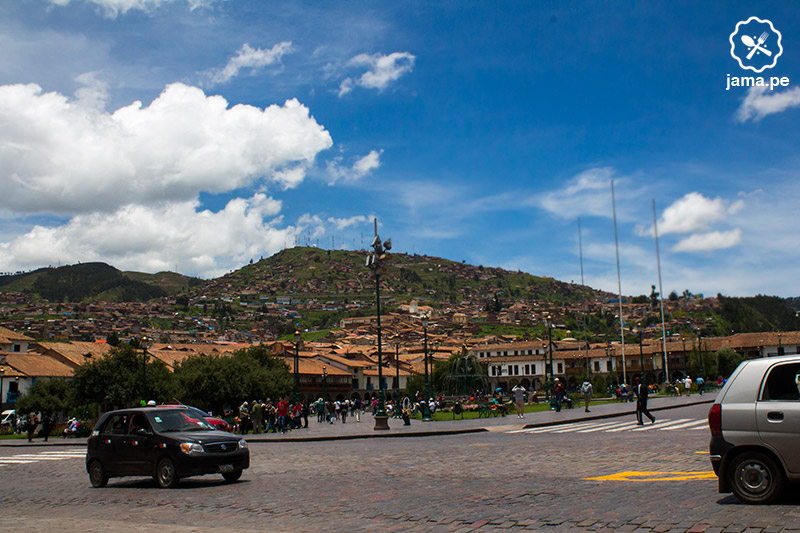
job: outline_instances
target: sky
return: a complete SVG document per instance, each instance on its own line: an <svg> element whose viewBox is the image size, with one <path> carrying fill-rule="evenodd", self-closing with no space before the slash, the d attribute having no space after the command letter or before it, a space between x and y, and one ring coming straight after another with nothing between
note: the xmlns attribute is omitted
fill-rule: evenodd
<svg viewBox="0 0 800 533"><path fill-rule="evenodd" d="M448 2L192 0L0 0L0 272L96 261L142 272L174 271L210 279L295 245L354 250L369 247L376 217L381 238L391 238L396 252L437 256L575 282L626 295L648 294L659 283L654 226L654 206L664 294L687 291L708 296L799 295L800 235L794 222L800 199L800 13L791 2ZM613 206L616 218L620 281L618 286ZM742 58L753 48L744 45L749 31L756 58ZM748 86L760 75L774 86Z"/></svg>

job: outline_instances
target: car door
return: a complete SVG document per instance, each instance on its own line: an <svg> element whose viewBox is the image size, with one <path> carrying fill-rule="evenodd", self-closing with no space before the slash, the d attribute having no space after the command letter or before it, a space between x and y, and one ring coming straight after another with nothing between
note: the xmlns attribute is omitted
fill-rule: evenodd
<svg viewBox="0 0 800 533"><path fill-rule="evenodd" d="M101 461L106 471L109 475L126 475L129 470L129 461L126 456L123 442L127 432L129 418L129 414L124 412L112 414L104 425L100 430L97 440L97 456Z"/></svg>
<svg viewBox="0 0 800 533"><path fill-rule="evenodd" d="M150 466L150 453L152 438L152 429L143 413L133 413L130 417L128 429L122 443L127 463L128 472L133 475L151 475L154 469Z"/></svg>
<svg viewBox="0 0 800 533"><path fill-rule="evenodd" d="M777 364L771 367L764 382L759 400L756 407L756 413L757 425L760 439L780 455L789 472L800 473L800 456L797 452L800 446L800 362L787 362Z"/></svg>

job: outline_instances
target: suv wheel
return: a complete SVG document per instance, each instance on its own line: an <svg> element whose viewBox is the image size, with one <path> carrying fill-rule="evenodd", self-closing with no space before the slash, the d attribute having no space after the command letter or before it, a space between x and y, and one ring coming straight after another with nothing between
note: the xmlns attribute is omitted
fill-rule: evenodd
<svg viewBox="0 0 800 533"><path fill-rule="evenodd" d="M106 474L102 465L99 460L94 460L89 467L89 471L90 481L93 487L97 488L101 488L106 486L109 478Z"/></svg>
<svg viewBox="0 0 800 533"><path fill-rule="evenodd" d="M733 493L742 501L752 504L765 504L774 501L781 492L784 484L783 473L773 459L763 453L754 451L743 453L734 458L729 468L730 484Z"/></svg>
<svg viewBox="0 0 800 533"><path fill-rule="evenodd" d="M179 479L172 460L168 458L160 460L156 469L156 480L162 488L172 488L176 486Z"/></svg>

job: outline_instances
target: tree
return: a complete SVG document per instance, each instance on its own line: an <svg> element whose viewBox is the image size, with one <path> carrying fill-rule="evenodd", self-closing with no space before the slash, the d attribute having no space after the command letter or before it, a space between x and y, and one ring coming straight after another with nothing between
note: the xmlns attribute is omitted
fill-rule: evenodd
<svg viewBox="0 0 800 533"><path fill-rule="evenodd" d="M237 351L229 355L191 356L175 367L175 377L178 396L182 402L205 410L220 413L227 407L232 408L244 401L272 398L277 398L288 395L292 388L292 379L287 364L281 359L272 356L262 344Z"/></svg>
<svg viewBox="0 0 800 533"><path fill-rule="evenodd" d="M73 404L73 392L70 382L62 378L54 378L52 379L39 379L28 389L26 393L18 398L15 405L18 414L28 413L38 411L45 413L57 414L66 412L70 410Z"/></svg>
<svg viewBox="0 0 800 533"><path fill-rule="evenodd" d="M77 405L98 405L104 410L134 406L139 404L143 393L142 352L129 343L124 343L111 349L106 357L100 360L85 364L77 368L74 373L74 397ZM147 396L147 400L154 400L159 403L175 400L173 375L162 361L149 356L145 369Z"/></svg>
<svg viewBox="0 0 800 533"><path fill-rule="evenodd" d="M678 301L679 297L677 293L673 290L674 291L671 291L668 297L669 301L673 302Z"/></svg>

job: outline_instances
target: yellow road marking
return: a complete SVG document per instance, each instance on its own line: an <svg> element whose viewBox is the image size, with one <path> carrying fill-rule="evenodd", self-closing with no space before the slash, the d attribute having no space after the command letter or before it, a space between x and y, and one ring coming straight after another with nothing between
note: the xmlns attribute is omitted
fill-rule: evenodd
<svg viewBox="0 0 800 533"><path fill-rule="evenodd" d="M661 471L649 472L625 471L600 477L583 478L586 480L609 481L629 481L642 482L665 481L691 480L702 479L716 478L716 474L712 471L688 472L665 472Z"/></svg>
<svg viewBox="0 0 800 533"><path fill-rule="evenodd" d="M699 454L708 454L711 452L705 451L697 451L694 453Z"/></svg>

